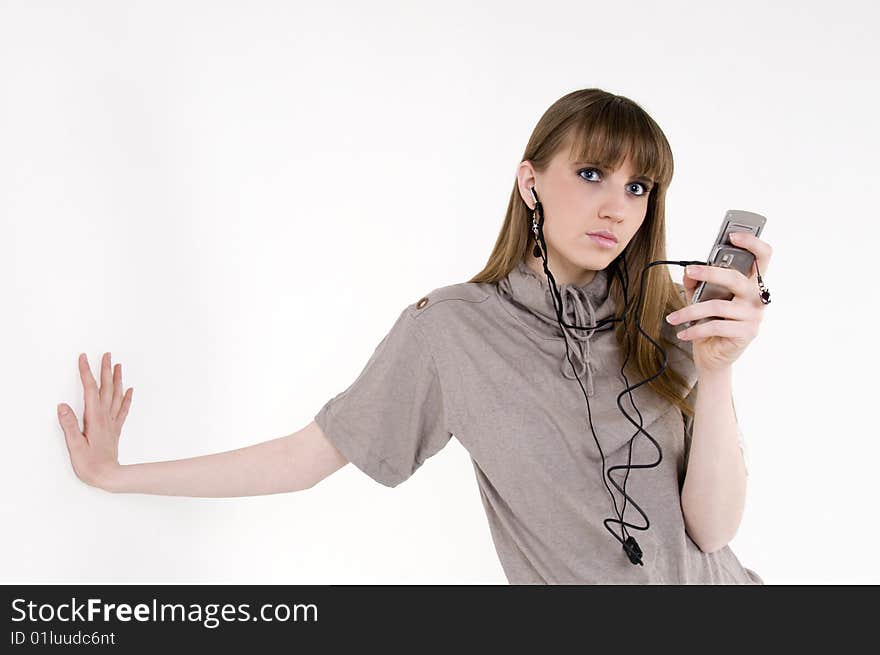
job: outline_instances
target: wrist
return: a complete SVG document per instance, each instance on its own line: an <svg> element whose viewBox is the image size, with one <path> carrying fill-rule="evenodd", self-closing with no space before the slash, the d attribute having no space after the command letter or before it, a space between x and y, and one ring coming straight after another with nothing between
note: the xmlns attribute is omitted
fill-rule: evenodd
<svg viewBox="0 0 880 655"><path fill-rule="evenodd" d="M728 382L732 380L732 366L725 366L717 369L703 369L697 367L697 373L698 381L704 385L719 382Z"/></svg>
<svg viewBox="0 0 880 655"><path fill-rule="evenodd" d="M118 493L122 491L121 479L123 474L123 465L117 464L105 470L97 477L95 486L105 491L112 493Z"/></svg>

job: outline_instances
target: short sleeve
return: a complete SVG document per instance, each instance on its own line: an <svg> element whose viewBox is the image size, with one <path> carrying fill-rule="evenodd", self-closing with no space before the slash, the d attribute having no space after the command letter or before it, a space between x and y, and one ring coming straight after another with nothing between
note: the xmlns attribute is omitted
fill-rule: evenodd
<svg viewBox="0 0 880 655"><path fill-rule="evenodd" d="M345 390L327 402L313 418L326 436L347 459L372 478L385 486L394 487L409 478L424 461L441 450L451 438L438 370L431 351L409 306L400 315L389 332L379 344L356 380Z"/></svg>
<svg viewBox="0 0 880 655"><path fill-rule="evenodd" d="M687 466L693 434L693 430L694 416L687 416L683 411L681 412L684 424L684 455L685 471ZM749 455L744 436L741 430L737 419L737 433L738 443L742 454L747 476L749 467ZM684 400L692 410L695 406L698 382L697 382L688 393ZM736 417L735 404L734 406L734 413Z"/></svg>

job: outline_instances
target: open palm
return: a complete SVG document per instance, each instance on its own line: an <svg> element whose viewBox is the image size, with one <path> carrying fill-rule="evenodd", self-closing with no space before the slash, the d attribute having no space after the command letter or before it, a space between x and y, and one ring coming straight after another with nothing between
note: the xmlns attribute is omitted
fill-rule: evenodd
<svg viewBox="0 0 880 655"><path fill-rule="evenodd" d="M79 479L92 486L101 487L118 464L118 447L121 430L129 411L134 389L130 387L123 395L121 364L117 364L111 378L111 359L109 351L102 357L100 389L92 374L85 354L80 354L78 364L84 391L84 405L83 428L80 432L77 416L65 402L58 405L58 418L64 433L73 468Z"/></svg>

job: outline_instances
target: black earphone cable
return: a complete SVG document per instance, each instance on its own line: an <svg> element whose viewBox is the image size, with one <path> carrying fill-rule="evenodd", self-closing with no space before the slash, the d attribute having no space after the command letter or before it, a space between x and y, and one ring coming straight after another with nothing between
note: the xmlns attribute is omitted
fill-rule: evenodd
<svg viewBox="0 0 880 655"><path fill-rule="evenodd" d="M636 541L628 542L629 536L624 519L627 506L628 496L626 492L626 484L631 468L634 437L638 435L638 429L630 439L628 445L628 454L626 470L623 483L622 493L624 497L623 508L619 514L621 521L621 539L623 543L638 546ZM614 270L620 278L624 299L624 317L628 317L629 299L629 279L624 250L614 263ZM640 411L636 406L625 370L630 354L630 341L627 337L625 355L620 371L626 386L624 393L629 392L630 403L638 415L639 419L638 427L642 429L644 422ZM613 467L607 470L607 474L611 479L611 471L620 467ZM621 411L625 413L618 397L617 401ZM646 524L645 529L651 524L645 515ZM627 329L624 322L624 334L628 335Z"/></svg>
<svg viewBox="0 0 880 655"><path fill-rule="evenodd" d="M661 353L663 360L661 367L655 374L630 386L624 371L630 352L630 339L626 338L626 356L621 368L621 374L627 387L617 396L617 403L621 413L638 429L629 440L628 464L605 469L605 456L593 426L589 398L578 375L574 373L586 401L588 422L602 460L603 482L612 500L618 519L608 518L603 521L607 530L623 545L623 549L631 563L641 565L643 552L635 539L626 530L626 526L645 531L650 527L650 521L640 506L627 494L625 489L630 470L636 468L652 468L658 466L662 460L662 449L655 439L643 428L643 418L634 402L632 391L661 375L667 369L668 361L665 349L652 339L642 328L640 320L645 274L652 265L673 264L684 266L691 264L707 265L705 261L695 260L656 260L646 265L641 272L639 291L635 314L637 328ZM544 271L550 284L551 294L558 323L563 334L567 358L572 370L576 370L570 356L570 350L565 328L584 330L589 330L593 333L613 328L613 323L622 321L625 327L629 314L628 275L624 252L613 262L614 272L620 276L624 297L624 310L622 316L603 318L591 326L580 326L568 324L562 317L561 296L549 268L546 243L543 232L544 215L542 206L537 197L534 187L530 187L535 203L534 211L539 218L533 224L533 230L540 247L536 246L535 255L542 258ZM650 464L632 464L632 449L634 440L641 431L657 448L658 460ZM623 517L628 500L645 520L646 526L640 526L626 522ZM635 422L622 406L621 399L628 392L630 400L639 417L639 423ZM608 485L609 480L624 496L623 513L619 510L615 496ZM611 472L620 469L627 469L622 488L611 476ZM617 535L608 523L620 523L622 536Z"/></svg>

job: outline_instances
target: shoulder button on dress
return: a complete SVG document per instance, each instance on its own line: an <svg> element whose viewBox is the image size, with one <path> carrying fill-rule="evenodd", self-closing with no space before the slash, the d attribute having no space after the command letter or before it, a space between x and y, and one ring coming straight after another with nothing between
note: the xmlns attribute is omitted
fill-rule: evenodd
<svg viewBox="0 0 880 655"><path fill-rule="evenodd" d="M426 305L428 301L428 297L424 297L418 301L416 305L416 309L421 309Z"/></svg>

